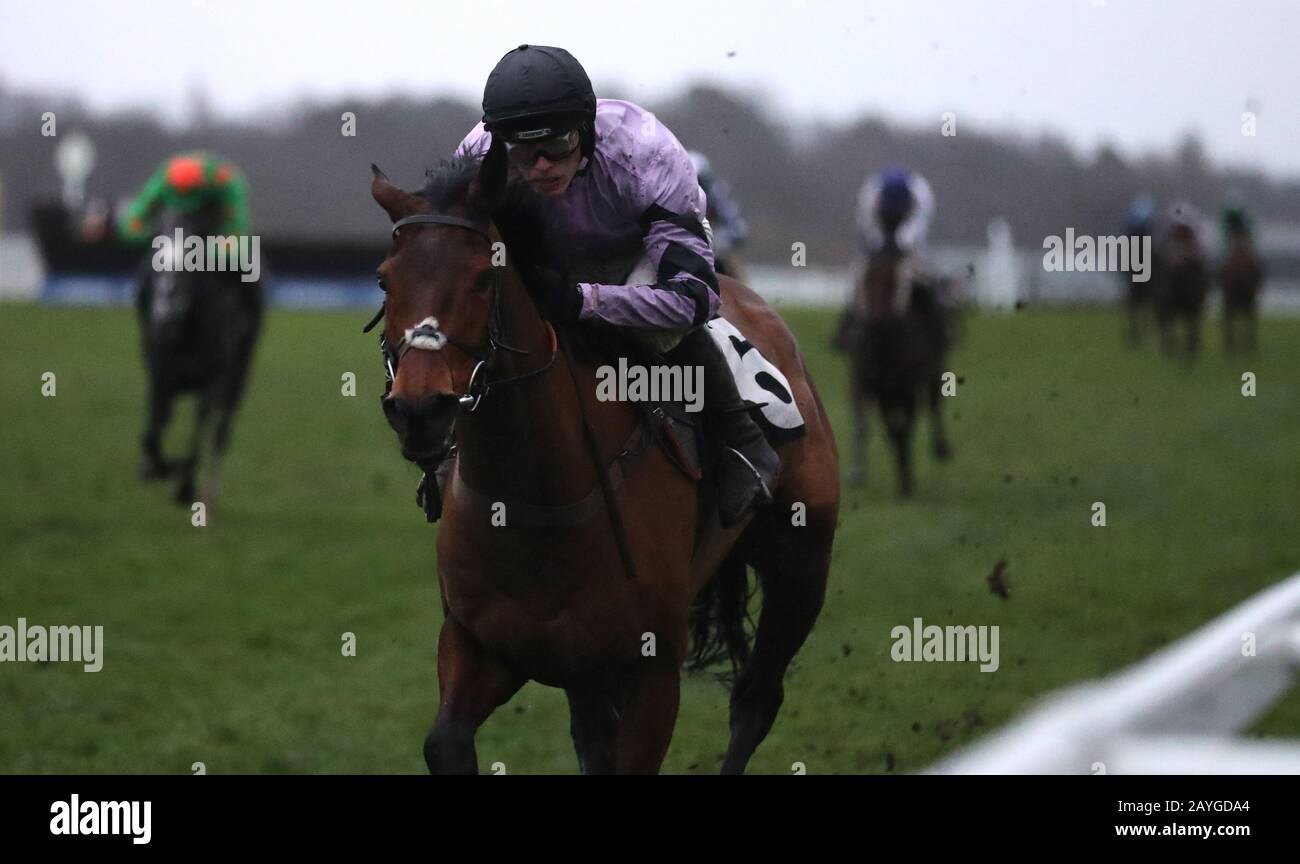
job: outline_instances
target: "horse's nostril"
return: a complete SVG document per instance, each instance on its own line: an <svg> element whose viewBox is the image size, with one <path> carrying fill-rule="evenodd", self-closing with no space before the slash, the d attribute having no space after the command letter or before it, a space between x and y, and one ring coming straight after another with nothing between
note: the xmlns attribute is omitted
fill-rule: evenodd
<svg viewBox="0 0 1300 864"><path fill-rule="evenodd" d="M430 394L413 403L400 397L387 397L382 400L383 410L391 425L400 431L411 426L435 424L448 418L459 406L459 397L453 394Z"/></svg>

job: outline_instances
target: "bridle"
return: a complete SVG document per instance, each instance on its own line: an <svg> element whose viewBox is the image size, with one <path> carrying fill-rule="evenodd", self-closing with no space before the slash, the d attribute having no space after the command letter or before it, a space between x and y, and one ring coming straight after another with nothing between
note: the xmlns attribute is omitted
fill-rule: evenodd
<svg viewBox="0 0 1300 864"><path fill-rule="evenodd" d="M489 381L487 375L499 350L522 355L530 352L509 345L502 338L500 327L501 268L493 266L490 320L483 343L480 347L467 346L451 337L439 328L436 319L428 319L406 333L395 346L389 344L384 333L380 334L379 341L386 377L384 399L391 393L400 360L413 347L412 343L418 340L422 349L439 350L448 343L475 361L465 393L458 397L458 403L470 413L474 412L490 389L524 381L542 375L553 366L558 352L556 331L545 321L550 337L550 356L545 364L520 375ZM396 237L401 228L415 224L432 224L458 227L474 232L492 243L492 239L486 226L472 220L447 214L413 214L398 220L393 225L392 236ZM385 300L375 315L362 331L370 332L384 316L387 306Z"/></svg>

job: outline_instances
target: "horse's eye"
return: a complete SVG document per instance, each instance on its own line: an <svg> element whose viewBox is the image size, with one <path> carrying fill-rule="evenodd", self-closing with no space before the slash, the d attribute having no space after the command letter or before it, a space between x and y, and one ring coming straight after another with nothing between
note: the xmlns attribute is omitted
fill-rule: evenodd
<svg viewBox="0 0 1300 864"><path fill-rule="evenodd" d="M375 279L378 286L382 291L387 292L387 284L383 274L377 271L375 274Z"/></svg>

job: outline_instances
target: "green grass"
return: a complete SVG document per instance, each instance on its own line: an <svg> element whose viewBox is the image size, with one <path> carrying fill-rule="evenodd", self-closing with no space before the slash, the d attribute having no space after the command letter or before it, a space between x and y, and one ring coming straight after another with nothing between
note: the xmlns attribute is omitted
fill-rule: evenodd
<svg viewBox="0 0 1300 864"><path fill-rule="evenodd" d="M358 333L364 314L272 312L227 467L222 503L209 528L195 529L161 486L142 487L134 477L144 389L129 312L0 305L0 623L103 624L104 671L89 675L73 664L0 664L0 772L185 772L199 760L212 772L422 772L420 745L435 708L434 660L438 615L432 529L412 504L418 471L402 462L375 402L381 379L374 339ZM947 404L956 459L941 467L919 445L916 499L900 504L882 434L871 441L873 476L866 490L846 490L826 608L787 680L786 706L750 770L783 773L802 760L810 773L915 771L1005 722L1046 690L1131 664L1299 568L1300 450L1300 320L1265 320L1258 359L1229 361L1212 348L1190 371L1155 355L1119 349L1119 318L1107 311L1025 311L1009 317L973 317L951 367L965 380ZM487 723L477 739L481 765L504 761L510 774L574 772L563 693L531 684ZM1001 669L981 674L975 664L890 662L890 629L920 616L928 623L1001 626ZM708 675L689 677L666 772L714 772L726 745L725 692ZM787 309L847 454L845 369L824 347L833 314ZM1292 735L1300 728L1300 699L1276 708L1256 731ZM998 559L1007 560L1008 600L991 594L985 581ZM355 371L362 396L340 396L340 375ZM1258 397L1239 395L1244 370L1258 374ZM39 395L44 371L57 373L57 397ZM1094 500L1108 507L1106 528L1089 524ZM340 656L343 632L357 635L357 657Z"/></svg>

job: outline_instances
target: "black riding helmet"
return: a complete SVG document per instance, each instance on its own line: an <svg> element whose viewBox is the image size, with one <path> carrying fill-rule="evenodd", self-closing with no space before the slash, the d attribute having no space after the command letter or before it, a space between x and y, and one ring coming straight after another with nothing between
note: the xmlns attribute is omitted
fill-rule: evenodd
<svg viewBox="0 0 1300 864"><path fill-rule="evenodd" d="M532 138L560 134L575 128L580 129L583 155L590 156L594 149L596 99L590 80L580 63L563 48L523 44L504 55L488 77L483 96L483 123L489 132L511 141L522 133Z"/></svg>

